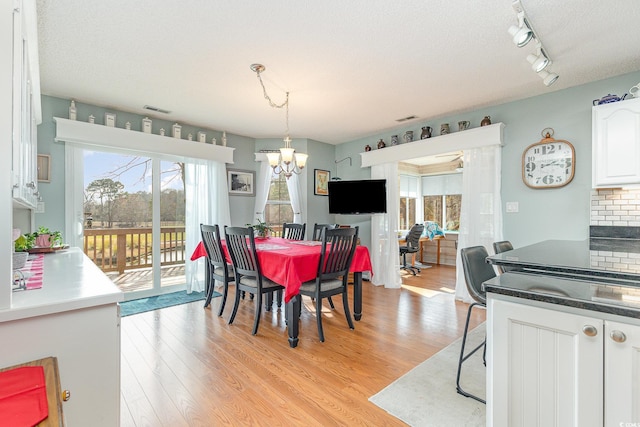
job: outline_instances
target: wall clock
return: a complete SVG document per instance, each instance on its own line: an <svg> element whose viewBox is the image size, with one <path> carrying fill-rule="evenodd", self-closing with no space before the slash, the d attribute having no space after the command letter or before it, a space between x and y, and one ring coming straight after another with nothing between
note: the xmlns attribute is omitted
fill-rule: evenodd
<svg viewBox="0 0 640 427"><path fill-rule="evenodd" d="M561 187L568 184L573 179L575 170L575 150L572 144L565 140L557 140L552 137L554 132L552 128L547 128L542 131L543 138L539 141L527 147L523 153L522 160L522 179L527 186L537 189L552 188Z"/></svg>

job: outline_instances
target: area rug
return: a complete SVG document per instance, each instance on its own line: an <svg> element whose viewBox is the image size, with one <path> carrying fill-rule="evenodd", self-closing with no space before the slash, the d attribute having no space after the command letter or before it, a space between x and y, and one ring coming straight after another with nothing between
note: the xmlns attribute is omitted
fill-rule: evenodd
<svg viewBox="0 0 640 427"><path fill-rule="evenodd" d="M462 396L456 392L456 374L461 343L459 339L422 363L369 399L374 404L411 426L486 426L486 409L485 405L473 399ZM486 395L486 369L482 360L482 349L478 351L464 363L461 376L461 385L463 389L484 399ZM485 324L483 323L469 333L466 348L471 350L485 339Z"/></svg>
<svg viewBox="0 0 640 427"><path fill-rule="evenodd" d="M193 292L187 295L186 291L180 291L151 297L127 301L120 304L120 313L121 317L125 317L131 315L172 306L178 305L195 301L202 300L206 297L204 292ZM212 292L214 298L222 295L216 291Z"/></svg>

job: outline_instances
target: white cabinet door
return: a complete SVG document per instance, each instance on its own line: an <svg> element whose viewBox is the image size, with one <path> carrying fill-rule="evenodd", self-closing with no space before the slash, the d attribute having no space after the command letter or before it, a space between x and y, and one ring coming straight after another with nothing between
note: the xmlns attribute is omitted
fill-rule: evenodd
<svg viewBox="0 0 640 427"><path fill-rule="evenodd" d="M603 320L508 302L489 298L489 327L488 390L487 425L498 427L537 426L601 426L603 419Z"/></svg>
<svg viewBox="0 0 640 427"><path fill-rule="evenodd" d="M120 425L120 320L118 307L115 303L6 322L0 322L0 342L5 343L4 349L0 354L0 368L50 356L58 357L61 389L70 391L71 395L70 399L62 404L66 425L71 426L111 427Z"/></svg>
<svg viewBox="0 0 640 427"><path fill-rule="evenodd" d="M640 326L635 326L624 323L605 321L605 328L606 336L604 340L605 344L605 387L604 391L605 399L605 426L636 425L640 420Z"/></svg>
<svg viewBox="0 0 640 427"><path fill-rule="evenodd" d="M12 128L13 133L12 150L13 168L12 172L13 182L13 198L23 206L30 208L35 208L37 204L37 172L36 168L37 158L37 120L42 114L38 111L40 104L36 98L40 96L36 73L38 73L37 62L33 59L37 54L37 41L35 37L35 5L33 0L18 1L14 12L13 25L13 120Z"/></svg>
<svg viewBox="0 0 640 427"><path fill-rule="evenodd" d="M593 107L592 116L592 157L593 166L592 171L593 187L612 187L640 183L640 99L632 99Z"/></svg>

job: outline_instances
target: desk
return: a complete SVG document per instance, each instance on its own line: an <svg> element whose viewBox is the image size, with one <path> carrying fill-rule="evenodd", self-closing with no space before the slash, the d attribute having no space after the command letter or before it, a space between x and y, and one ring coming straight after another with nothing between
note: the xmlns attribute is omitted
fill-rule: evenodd
<svg viewBox="0 0 640 427"><path fill-rule="evenodd" d="M421 263L424 263L423 253L424 251L424 243L430 241L429 237L423 236L419 240L419 258ZM437 242L436 257L436 264L439 265L440 263L440 240L445 238L445 236L437 235L432 239ZM411 266L415 266L415 262L416 252L412 254ZM402 237L398 240L400 245L406 244L406 241L405 237Z"/></svg>
<svg viewBox="0 0 640 427"><path fill-rule="evenodd" d="M307 241L295 241L273 237L268 239L256 241L256 248L261 267L262 273L265 277L285 287L284 296L286 306L288 322L289 341L291 347L296 347L298 342L298 321L301 302L299 292L302 283L316 278L321 249L321 242ZM353 296L354 304L353 312L355 320L359 321L362 316L362 272L372 270L368 247L357 245L350 270L354 275L354 292ZM194 251L191 257L192 262L201 257L206 257L206 251L201 241ZM229 256L223 239L223 248L229 261Z"/></svg>

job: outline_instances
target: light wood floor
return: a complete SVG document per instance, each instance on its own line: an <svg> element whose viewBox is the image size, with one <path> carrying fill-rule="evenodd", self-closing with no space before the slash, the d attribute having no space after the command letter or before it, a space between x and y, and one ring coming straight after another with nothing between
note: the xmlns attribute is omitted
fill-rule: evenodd
<svg viewBox="0 0 640 427"><path fill-rule="evenodd" d="M122 318L122 357L121 414L122 426L217 426L221 425L308 426L346 425L351 426L399 426L403 423L368 401L370 397L462 335L468 305L454 301L455 267L437 266L423 270L418 277L403 276L404 288L388 289L363 282L363 316L352 331L347 327L340 299L334 312L325 304L323 322L326 341L319 343L313 307L307 299L301 316L299 345L296 349L289 348L283 311L263 312L258 334L251 337L254 303L248 299L243 300L233 326L226 323L232 306L228 301L223 318L216 316L220 298L214 298L211 309L203 309L201 301ZM473 310L472 328L485 320L484 310ZM230 293L231 301L236 290L232 287Z"/></svg>

